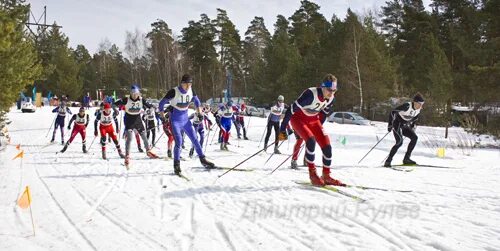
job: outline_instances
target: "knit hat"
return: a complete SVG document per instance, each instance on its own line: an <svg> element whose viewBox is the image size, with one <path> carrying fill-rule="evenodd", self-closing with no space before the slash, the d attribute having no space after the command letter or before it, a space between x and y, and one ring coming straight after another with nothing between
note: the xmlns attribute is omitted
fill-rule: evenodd
<svg viewBox="0 0 500 251"><path fill-rule="evenodd" d="M423 94L418 93L413 97L413 101L415 102L424 103L424 99L422 95Z"/></svg>

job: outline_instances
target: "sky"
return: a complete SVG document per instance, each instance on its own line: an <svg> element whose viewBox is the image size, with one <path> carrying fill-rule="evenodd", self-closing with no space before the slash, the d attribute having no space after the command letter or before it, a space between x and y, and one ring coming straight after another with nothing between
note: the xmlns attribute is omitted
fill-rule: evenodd
<svg viewBox="0 0 500 251"><path fill-rule="evenodd" d="M126 31L133 31L137 29L142 32L147 33L151 28L150 24L159 19L165 20L175 35L180 35L182 28L186 27L190 20L198 21L201 13L205 13L211 18L216 18L216 8L221 8L226 10L230 19L236 26L242 36L255 16L262 16L268 29L272 32L276 16L280 14L288 18L300 7L300 0L161 0L31 0L27 0L31 5L31 10L35 18L39 19L43 12L43 7L47 5L47 24L55 22L59 25L63 26L62 30L69 38L71 48L81 43L88 49L91 54L97 52L98 46L106 38L123 50ZM379 10L386 0L311 0L321 7L320 11L329 21L334 14L341 19L345 18L348 7L360 15L370 10ZM431 0L424 0L424 3L427 7Z"/></svg>

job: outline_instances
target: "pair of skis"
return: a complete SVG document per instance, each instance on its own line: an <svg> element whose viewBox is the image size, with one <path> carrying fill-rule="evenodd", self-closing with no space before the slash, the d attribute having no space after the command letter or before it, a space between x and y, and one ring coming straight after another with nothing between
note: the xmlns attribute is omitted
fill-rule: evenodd
<svg viewBox="0 0 500 251"><path fill-rule="evenodd" d="M436 165L418 164L400 164L398 165L392 165L391 167L387 167L389 168L397 171L410 172L415 170L415 167L423 167L434 168L453 169L457 169L454 167L444 166Z"/></svg>
<svg viewBox="0 0 500 251"><path fill-rule="evenodd" d="M312 185L309 181L295 181L297 184L308 187L314 189L329 191L341 194L342 195L353 199L359 202L366 202L367 200L362 198L358 196L347 192L341 189L338 187L352 188L364 190L376 190L380 191L399 192L405 193L412 192L411 190L400 190L390 189L371 187L355 185L335 186L328 185L326 186L321 187Z"/></svg>

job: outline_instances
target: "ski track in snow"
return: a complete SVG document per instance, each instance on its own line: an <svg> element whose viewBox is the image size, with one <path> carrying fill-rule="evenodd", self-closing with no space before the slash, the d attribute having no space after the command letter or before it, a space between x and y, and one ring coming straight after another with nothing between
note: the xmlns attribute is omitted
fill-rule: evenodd
<svg viewBox="0 0 500 251"><path fill-rule="evenodd" d="M330 133L333 149L333 164L332 175L349 184L414 191L409 193L345 188L341 190L368 200L362 204L336 192L304 187L293 182L308 180L307 167L292 171L287 162L273 174L268 174L292 152L294 138L280 148L283 154L275 155L265 164L271 153L262 153L237 168L252 168L252 172L231 172L218 179L216 178L227 170L204 170L196 157L188 159L189 141L182 155L187 159L181 162L183 173L190 181L173 176L172 159L149 160L144 153L136 152L135 140L132 141L131 168L128 172L117 155L113 144L107 144L108 161L100 159L100 142L96 141L87 155L81 152L81 140L78 135L65 153L55 153L63 147L59 144L46 145L47 124L53 122L53 116L46 107L33 114L10 113L13 144L21 143L26 153L21 170L18 160L11 160L16 153L15 147L8 146L0 155L0 223L0 250L16 250L22 248L52 250L75 249L116 250L352 250L500 250L500 205L498 163L500 153L487 149L475 150L471 156L465 156L460 149L449 148L445 159L434 158L434 150L418 143L413 158L422 163L457 167L453 169L417 167L411 172L399 172L378 167L395 140L388 137L359 165L355 164L384 133L385 124L381 123L366 127L326 123L325 130ZM207 158L220 166L231 167L256 152L265 124L265 119L253 118L248 141L236 139L236 131L232 132L230 152L219 150L219 144L208 142ZM28 212L15 206L15 202L25 185L30 185L33 198L33 212L36 223L37 237L29 237L31 226ZM398 217L393 208L406 205L418 207L418 217ZM166 154L166 137L162 137L155 150L162 158ZM432 134L441 129L419 127L417 132ZM325 214L313 216L306 214L310 208L319 208ZM402 158L408 139L395 158L395 163ZM316 163L321 161L321 153L317 146ZM340 144L340 137L347 137L347 145ZM87 135L93 135L93 126L89 126ZM207 140L212 139L213 130ZM429 135L422 138L429 141Z"/></svg>

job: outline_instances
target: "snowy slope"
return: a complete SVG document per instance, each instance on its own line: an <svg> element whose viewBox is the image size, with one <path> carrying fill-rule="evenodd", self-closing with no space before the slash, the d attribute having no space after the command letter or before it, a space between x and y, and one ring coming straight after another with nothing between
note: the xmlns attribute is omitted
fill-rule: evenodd
<svg viewBox="0 0 500 251"><path fill-rule="evenodd" d="M100 146L97 139L87 155L82 153L79 135L65 154L55 154L63 147L56 144L43 148L50 138L45 136L54 117L46 107L32 114L24 114L14 110L8 115L12 122L9 129L13 144L0 153L0 250L275 250L500 250L500 151L492 149L463 150L451 139L443 140L439 128L418 127L417 132L421 137L412 157L419 163L454 167L448 169L440 168L418 167L412 172L401 172L379 167L394 142L392 135L388 135L378 147L358 166L357 161L386 133L386 124L380 123L370 126L343 125L328 123L325 130L330 134L333 145L333 176L349 184L413 191L408 193L347 188L342 190L368 200L363 204L338 193L301 186L293 181L309 180L305 167L297 171L289 169L289 161L273 174L268 173L288 156L274 155L268 163L264 164L270 155L262 153L240 167L255 170L250 172L234 171L215 181L224 170L204 171L196 158L189 159L185 150L182 155L189 160L181 162L184 174L190 178L190 182L172 175L172 160L151 160L137 151L132 141L132 169L127 172L112 145L107 144L109 160L100 160ZM257 151L265 124L265 119L251 117L248 141L231 140L230 152L221 152L216 144L208 145L207 156L218 165L230 167ZM32 236L29 210L21 209L14 204L26 184L32 191L36 236ZM19 142L26 153L24 161L11 159L18 153L14 146ZM438 141L446 148L446 158L437 158L435 148ZM161 157L166 157L166 137L161 138L157 152ZM291 154L294 138L285 143L279 149L284 153ZM393 163L401 162L407 141L395 158ZM89 145L93 138L93 124L87 132ZM318 148L316 162L320 165L320 152ZM212 131L208 140L212 140Z"/></svg>

